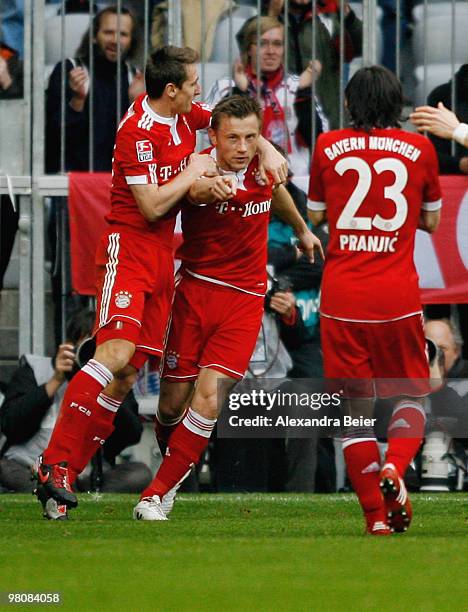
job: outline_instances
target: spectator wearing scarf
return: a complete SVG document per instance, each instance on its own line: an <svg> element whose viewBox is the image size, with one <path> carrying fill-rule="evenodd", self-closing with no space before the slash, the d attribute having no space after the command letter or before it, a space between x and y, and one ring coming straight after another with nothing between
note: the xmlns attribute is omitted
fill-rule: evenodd
<svg viewBox="0 0 468 612"><path fill-rule="evenodd" d="M263 110L263 122L262 135L288 152L292 169L296 175L305 175L309 166L309 154L306 144L297 131L297 119L294 112L294 103L298 89L310 87L313 79L320 75L320 63L311 61L300 76L286 73L283 63L284 53L284 28L278 20L268 17L251 20L243 31L241 59L236 61L233 68L233 78L225 77L215 82L208 93L206 103L213 105L223 98L233 93L248 95L258 98ZM317 134L328 129L328 122L317 100L315 104ZM260 44L257 48L257 22L260 36Z"/></svg>
<svg viewBox="0 0 468 612"><path fill-rule="evenodd" d="M263 7L268 15L278 19L288 27L288 47L287 52L289 69L296 74L301 74L312 59L317 59L322 65L321 75L317 85L317 95L330 122L330 129L338 129L339 124L340 46L340 24L341 10L344 10L344 62L349 63L352 59L362 54L362 21L358 19L347 0L315 0L315 25L316 39L315 54L312 53L312 32L314 20L314 9L312 0L289 0L287 14L285 15L285 0L264 0Z"/></svg>

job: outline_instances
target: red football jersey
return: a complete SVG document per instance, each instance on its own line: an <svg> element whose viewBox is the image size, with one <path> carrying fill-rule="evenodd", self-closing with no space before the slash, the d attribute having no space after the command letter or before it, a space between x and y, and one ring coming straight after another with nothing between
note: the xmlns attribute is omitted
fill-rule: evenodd
<svg viewBox="0 0 468 612"><path fill-rule="evenodd" d="M204 205L195 205L185 200L182 209L183 242L176 255L182 262L183 267L191 274L261 296L266 293L267 235L272 193L272 185L261 185L258 181L258 157L256 155L244 171L224 173L237 177L237 195L226 202ZM216 159L216 149L210 148L202 152L209 153Z"/></svg>
<svg viewBox="0 0 468 612"><path fill-rule="evenodd" d="M144 94L135 100L120 123L117 134L113 160L111 198L111 212L105 217L109 223L129 226L146 232L157 242L166 246L172 246L175 221L179 206L176 206L160 220L152 222L147 221L140 212L131 192L130 185L156 184L162 185L170 181L185 168L196 144L196 130L206 128L209 124L212 112L203 105L194 102L190 113L169 118L160 116L149 106L147 96Z"/></svg>
<svg viewBox="0 0 468 612"><path fill-rule="evenodd" d="M394 129L373 129L370 134L352 129L332 131L319 136L314 152L309 188L309 209L314 210L327 210L330 235L322 283L321 312L324 316L353 321L385 321L398 319L421 311L418 277L413 258L415 235L421 210L434 211L441 207L441 195L438 174L438 163L434 147L428 139L420 135Z"/></svg>

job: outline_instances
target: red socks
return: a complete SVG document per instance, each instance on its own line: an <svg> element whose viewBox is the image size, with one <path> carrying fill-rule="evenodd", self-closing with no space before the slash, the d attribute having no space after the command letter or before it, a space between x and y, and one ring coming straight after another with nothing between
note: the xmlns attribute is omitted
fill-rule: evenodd
<svg viewBox="0 0 468 612"><path fill-rule="evenodd" d="M92 412L92 419L89 420L89 425L87 429L84 433L81 445L74 449L69 459L69 476L74 475L73 483L76 478L84 469L100 447L102 447L104 443L114 430L114 419L121 402L111 397L101 393L98 397L94 404Z"/></svg>
<svg viewBox="0 0 468 612"><path fill-rule="evenodd" d="M162 463L154 479L141 495L141 499L156 495L161 498L183 478L192 465L198 462L209 441L210 436L217 420L205 418L189 408L183 420L177 426L170 437L168 448Z"/></svg>
<svg viewBox="0 0 468 612"><path fill-rule="evenodd" d="M403 478L408 466L416 455L423 439L426 419L424 409L418 402L410 400L402 400L396 406L387 430L388 446L385 462L394 464L400 475Z"/></svg>
<svg viewBox="0 0 468 612"><path fill-rule="evenodd" d="M70 382L65 393L57 420L48 446L43 455L44 464L54 464L64 461L69 461L72 454L80 447L93 419L93 413L95 409L97 395L113 380L113 375L105 366L94 360L90 360L73 378Z"/></svg>
<svg viewBox="0 0 468 612"><path fill-rule="evenodd" d="M378 521L386 522L386 513L382 495L379 487L380 479L380 454L375 438L343 438L343 451L346 463L348 475L350 479L351 483L369 524Z"/></svg>

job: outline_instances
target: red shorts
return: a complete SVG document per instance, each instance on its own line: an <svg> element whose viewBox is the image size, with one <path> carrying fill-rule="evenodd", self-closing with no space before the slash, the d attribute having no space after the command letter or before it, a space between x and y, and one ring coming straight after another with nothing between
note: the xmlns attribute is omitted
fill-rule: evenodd
<svg viewBox="0 0 468 612"><path fill-rule="evenodd" d="M97 308L95 330L97 345L109 339L124 339L136 344L137 350L132 362L137 367L143 365L145 360L140 354L162 356L165 335L174 293L174 262L172 250L160 246L140 234L125 230L113 231L111 229L102 236L96 252L96 264Z"/></svg>
<svg viewBox="0 0 468 612"><path fill-rule="evenodd" d="M353 390L352 397L370 398L377 396L382 398L403 395L418 397L426 395L430 392L428 358L421 314L389 322L371 323L346 322L322 316L320 324L325 378L357 381L344 385Z"/></svg>
<svg viewBox="0 0 468 612"><path fill-rule="evenodd" d="M243 377L254 350L262 319L264 299L257 296L184 275L177 286L172 317L166 349L162 377L171 382L196 379L200 368L211 368L238 379Z"/></svg>

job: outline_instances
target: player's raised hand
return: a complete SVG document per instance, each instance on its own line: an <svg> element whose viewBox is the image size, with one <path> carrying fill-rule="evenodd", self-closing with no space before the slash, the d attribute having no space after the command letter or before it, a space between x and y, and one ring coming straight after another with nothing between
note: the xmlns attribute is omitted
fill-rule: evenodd
<svg viewBox="0 0 468 612"><path fill-rule="evenodd" d="M324 261L325 257L322 245L320 239L316 236L308 229L301 232L303 233L297 235L299 242L299 249L307 256L312 264L315 260L315 249L317 249L321 256Z"/></svg>
<svg viewBox="0 0 468 612"><path fill-rule="evenodd" d="M235 177L229 176L217 176L212 179L212 184L210 188L210 191L217 201L224 201L229 199L236 195L237 191L237 182Z"/></svg>
<svg viewBox="0 0 468 612"><path fill-rule="evenodd" d="M193 153L189 159L189 164L192 168L196 170L199 177L203 176L208 177L212 177L218 175L217 167L213 157L205 154L201 155L197 153Z"/></svg>
<svg viewBox="0 0 468 612"><path fill-rule="evenodd" d="M73 92L74 97L84 100L88 94L89 86L89 76L87 70L81 67L78 67L71 70L69 74L69 84L70 88Z"/></svg>

